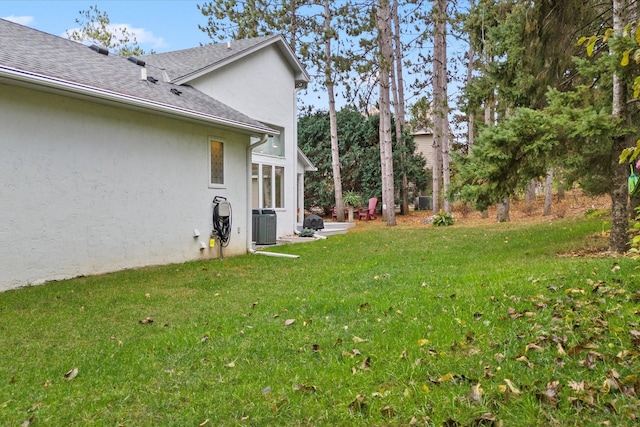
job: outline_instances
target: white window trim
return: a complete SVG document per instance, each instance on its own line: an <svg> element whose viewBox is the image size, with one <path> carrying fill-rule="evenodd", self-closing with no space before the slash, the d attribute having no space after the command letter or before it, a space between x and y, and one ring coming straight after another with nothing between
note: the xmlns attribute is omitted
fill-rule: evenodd
<svg viewBox="0 0 640 427"><path fill-rule="evenodd" d="M215 136L208 136L207 141L207 149L208 155L207 159L208 167L208 188L217 189L227 189L226 181L227 183L227 164L228 166L227 158L226 141L224 138L220 138L214 135ZM217 142L222 144L223 148L223 183L212 183L211 168L211 142Z"/></svg>
<svg viewBox="0 0 640 427"><path fill-rule="evenodd" d="M286 170L287 168L285 164L268 163L264 163L260 161L253 161L252 164L258 164L258 201L259 209L272 209L278 211L286 211L286 204L287 196L286 191L282 191L282 207L264 207L263 186L262 178L263 176L263 167L268 167L272 169L271 178L271 194L270 196L275 206L276 196L276 168L279 167L283 168L283 173L282 177L283 181L286 180ZM286 189L286 185L284 183L282 187Z"/></svg>

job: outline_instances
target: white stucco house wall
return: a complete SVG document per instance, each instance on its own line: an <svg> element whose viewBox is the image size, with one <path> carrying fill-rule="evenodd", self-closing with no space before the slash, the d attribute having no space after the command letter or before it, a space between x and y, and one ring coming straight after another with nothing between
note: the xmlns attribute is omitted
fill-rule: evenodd
<svg viewBox="0 0 640 427"><path fill-rule="evenodd" d="M251 246L253 165L262 160L284 167L280 190L285 195L282 208L278 208L278 233L294 232L301 174L313 165L300 160L295 133L295 90L309 78L279 35L266 45L237 43L254 48L241 58L230 58L220 69L226 93L214 83L214 74L198 76L195 82L172 80L169 69L123 58L68 40L0 19L0 291L47 281L141 266L219 257L219 246L209 247L214 196L225 197L232 204L232 224L229 244L224 250L224 256L246 253ZM253 144L263 143L262 150L279 137L285 139L285 155L253 154ZM265 102L261 111L259 97L283 95ZM262 62L270 68L245 70ZM252 92L246 88L267 88L262 92ZM235 69L231 74L222 70L226 66ZM231 78L234 73L243 80Z"/></svg>

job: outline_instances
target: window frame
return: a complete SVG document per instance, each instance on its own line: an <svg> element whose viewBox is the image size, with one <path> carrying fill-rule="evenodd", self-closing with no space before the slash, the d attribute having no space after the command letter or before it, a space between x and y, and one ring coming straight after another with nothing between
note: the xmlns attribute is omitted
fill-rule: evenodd
<svg viewBox="0 0 640 427"><path fill-rule="evenodd" d="M265 209L284 210L286 205L286 193L285 189L286 171L286 165L268 162L254 160L252 163L252 175L255 166L257 166L257 176L252 176L252 190L252 195L258 195L257 206L254 205L255 197L252 196L252 209ZM270 181L269 186L270 193L268 196L271 202L272 206L265 206L264 185L265 167L270 169L269 177ZM255 184L259 185L257 189L253 187ZM280 200L276 199L280 195ZM277 170L281 171L280 175Z"/></svg>
<svg viewBox="0 0 640 427"><path fill-rule="evenodd" d="M208 188L226 188L226 167L225 167L227 163L225 145L225 140L221 138L214 136L208 136L208 164L209 162L208 173L209 176L208 181ZM212 147L213 143L217 143L221 145L222 153L222 182L213 182L213 178L214 178L212 173L213 169L212 158Z"/></svg>

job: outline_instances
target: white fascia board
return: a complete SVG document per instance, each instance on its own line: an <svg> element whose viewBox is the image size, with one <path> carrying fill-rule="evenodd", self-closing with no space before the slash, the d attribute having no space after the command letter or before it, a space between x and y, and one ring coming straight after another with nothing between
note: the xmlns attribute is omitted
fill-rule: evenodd
<svg viewBox="0 0 640 427"><path fill-rule="evenodd" d="M0 82L4 80L28 87L38 87L48 91L86 99L94 102L99 101L106 104L149 112L189 121L233 129L249 135L280 135L279 131L267 127L255 126L171 105L97 88L60 79L50 77L5 66L0 66Z"/></svg>

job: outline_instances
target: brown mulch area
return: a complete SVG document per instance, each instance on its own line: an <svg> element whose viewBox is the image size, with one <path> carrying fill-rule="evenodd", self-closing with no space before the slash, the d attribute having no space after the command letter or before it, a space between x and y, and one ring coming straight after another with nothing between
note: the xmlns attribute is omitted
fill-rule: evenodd
<svg viewBox="0 0 640 427"><path fill-rule="evenodd" d="M533 206L527 205L523 199L510 201L510 223L525 223L548 222L558 219L583 216L588 209L609 210L611 204L609 196L600 196L594 197L584 195L580 189L565 192L565 198L559 201L555 195L552 204L551 215L543 217L544 197L538 196ZM482 218L481 212L475 211L459 203L454 203L452 211L455 219L455 226L464 226L471 227L487 225L496 223L497 213L496 205L488 209L488 217ZM425 226L424 221L435 213L428 210L426 211L410 211L408 215L396 215L396 221L398 226L412 227L417 226ZM379 215L377 220L369 221L355 221L357 225L354 229L386 225Z"/></svg>
<svg viewBox="0 0 640 427"><path fill-rule="evenodd" d="M555 195L552 204L551 215L543 216L544 196L537 197L534 205L529 205L522 200L512 200L510 204L510 223L519 224L532 224L552 221L566 218L583 217L588 209L610 210L611 202L609 196L599 196L595 197L584 195L581 190L577 189L565 193L565 198L559 201ZM494 205L488 211L488 217L482 218L481 212L474 211L457 202L452 208L455 221L454 227L475 227L488 226L497 222L497 209ZM588 237L583 249L556 255L560 257L606 257L617 256L608 251L608 233L604 231ZM432 211L412 211L407 215L396 215L397 227L432 227L424 221L435 213ZM350 229L350 233L369 229L373 227L383 227L387 224L378 215L378 219L370 221L356 221L356 227ZM607 215L602 221L608 220Z"/></svg>

